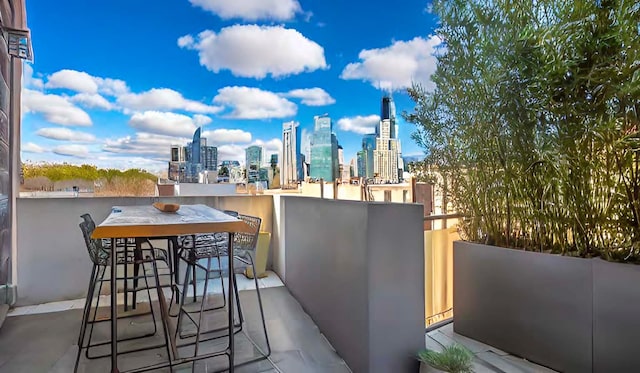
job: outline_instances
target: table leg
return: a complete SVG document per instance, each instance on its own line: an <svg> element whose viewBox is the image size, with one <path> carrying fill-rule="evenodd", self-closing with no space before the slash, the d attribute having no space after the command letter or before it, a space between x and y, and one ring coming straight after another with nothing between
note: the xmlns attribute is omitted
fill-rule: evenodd
<svg viewBox="0 0 640 373"><path fill-rule="evenodd" d="M177 237L172 237L171 239L171 243L173 258L173 263L174 280L174 284L178 284L179 282L179 252L178 254L179 249L177 239Z"/></svg>
<svg viewBox="0 0 640 373"><path fill-rule="evenodd" d="M234 260L233 255L234 251L233 247L234 237L234 233L230 231L229 236L228 254L229 262L228 266L229 270L228 293L228 297L229 301L228 305L229 313L228 311L229 343L229 373L234 373L234 323L235 325L234 316L234 307L235 303L234 296L234 285L235 281L234 264Z"/></svg>
<svg viewBox="0 0 640 373"><path fill-rule="evenodd" d="M117 362L117 263L116 240L112 238L111 241L111 273L110 277L111 305L111 316L110 321L111 325L111 373L119 373Z"/></svg>
<svg viewBox="0 0 640 373"><path fill-rule="evenodd" d="M132 303L131 308L136 310L137 302L137 292L139 281L138 277L140 270L140 266L139 261L143 260L142 249L142 245L143 239L139 238L135 238L134 261L134 273L133 286ZM146 276L146 272L144 275Z"/></svg>
<svg viewBox="0 0 640 373"><path fill-rule="evenodd" d="M128 288L128 242L125 238L124 252L125 262L123 268L124 266L124 312L128 312L128 293L129 295Z"/></svg>

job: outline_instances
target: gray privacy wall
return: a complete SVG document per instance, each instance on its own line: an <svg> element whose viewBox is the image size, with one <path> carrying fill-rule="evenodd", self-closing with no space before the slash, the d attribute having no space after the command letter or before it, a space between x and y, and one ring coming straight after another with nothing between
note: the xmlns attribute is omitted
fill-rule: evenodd
<svg viewBox="0 0 640 373"><path fill-rule="evenodd" d="M370 203L328 200L280 195L281 243L286 269L285 284L336 350L354 372L415 372L419 368L414 356L424 345L425 314L424 309L424 248L422 205Z"/></svg>
<svg viewBox="0 0 640 373"><path fill-rule="evenodd" d="M261 217L262 221L261 231L272 232L273 205L271 196L226 196L224 197L168 197L164 198L138 197L52 198L21 198L17 200L17 259L17 305L29 305L55 301L83 298L86 294L92 264L89 259L79 227L80 215L89 212L98 224L110 213L112 205L141 205L150 204L157 200L164 202L173 202L183 204L205 204L222 210L229 209Z"/></svg>

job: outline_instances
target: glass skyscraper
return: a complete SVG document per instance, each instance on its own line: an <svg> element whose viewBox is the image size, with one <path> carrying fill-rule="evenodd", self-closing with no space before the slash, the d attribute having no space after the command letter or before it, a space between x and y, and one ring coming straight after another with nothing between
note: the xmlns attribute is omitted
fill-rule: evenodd
<svg viewBox="0 0 640 373"><path fill-rule="evenodd" d="M201 144L201 128L198 128L195 132L193 136L193 139L191 145L191 163L201 163L200 159L201 153L200 155L201 148L200 150Z"/></svg>
<svg viewBox="0 0 640 373"><path fill-rule="evenodd" d="M375 173L374 170L374 152L376 149L376 140L377 136L374 132L374 134L367 134L363 136L362 142L362 146L364 161L363 173L358 175L368 178L373 178Z"/></svg>
<svg viewBox="0 0 640 373"><path fill-rule="evenodd" d="M314 132L312 136L311 143L310 177L316 179L323 179L326 181L333 181L337 175L338 167L337 150L337 139L333 131L333 125L331 119L328 115L314 117Z"/></svg>
<svg viewBox="0 0 640 373"><path fill-rule="evenodd" d="M201 138L201 130L199 127L194 133L192 142L188 143L185 147L178 145L171 145L171 158L169 164L168 178L173 181L196 183L200 181L200 173L203 171L213 171L217 170L217 147L213 146L207 146L207 138Z"/></svg>
<svg viewBox="0 0 640 373"><path fill-rule="evenodd" d="M262 163L263 155L263 151L262 147L258 146L251 146L245 149L246 157L246 163L245 163L247 179L248 182L256 182L259 178L259 171L261 167Z"/></svg>

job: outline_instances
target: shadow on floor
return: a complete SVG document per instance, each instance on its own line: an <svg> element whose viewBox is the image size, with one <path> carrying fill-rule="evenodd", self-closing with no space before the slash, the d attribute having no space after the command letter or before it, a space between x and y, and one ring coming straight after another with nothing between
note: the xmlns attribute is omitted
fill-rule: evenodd
<svg viewBox="0 0 640 373"><path fill-rule="evenodd" d="M281 372L290 373L310 372L345 373L350 371L344 362L331 347L313 322L285 287L261 289L272 352L269 359L241 367L237 372ZM82 309L54 313L9 317L0 331L0 372L15 373L68 373L73 371L77 347L78 330L82 315ZM240 297L246 321L244 329L258 345L264 346L260 319L254 290L240 291ZM166 360L167 354L163 347L154 350L118 356L121 370ZM143 329L152 330L153 325L149 316L119 319L119 339ZM82 357L79 372L109 372L110 363L108 358L89 360ZM226 359L209 359L196 363L195 372L210 372L227 364ZM121 349L152 345L163 341L163 336L160 328L156 336L147 339L121 343ZM255 355L255 348L240 336L235 346L239 357ZM108 337L108 323L97 324L94 334L97 341ZM202 350L214 349L227 339L209 342ZM191 372L191 364L175 367L174 372ZM104 350L96 349L91 353L109 352L106 346ZM189 348L179 350L181 354L191 352Z"/></svg>

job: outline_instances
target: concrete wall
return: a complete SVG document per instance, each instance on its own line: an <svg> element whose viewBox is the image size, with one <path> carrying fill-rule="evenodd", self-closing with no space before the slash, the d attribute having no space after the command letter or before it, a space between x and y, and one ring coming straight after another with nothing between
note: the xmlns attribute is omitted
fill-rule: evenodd
<svg viewBox="0 0 640 373"><path fill-rule="evenodd" d="M285 228L281 238L286 244L284 250L286 271L285 284L354 372L413 372L418 370L414 356L424 345L424 249L421 205L365 203L361 202L324 200L289 196L280 196L280 215Z"/></svg>
<svg viewBox="0 0 640 373"><path fill-rule="evenodd" d="M101 222L109 213L113 205L141 205L150 204L157 199L142 197L106 197L95 198L18 199L17 250L17 282L18 298L17 305L28 305L54 301L82 298L86 293L91 264L78 226L80 214L90 213L96 222ZM184 197L160 198L159 201L192 204L202 203L222 210L229 209L263 218L261 230L272 233L273 217L273 205L271 196L239 196L237 197Z"/></svg>
<svg viewBox="0 0 640 373"><path fill-rule="evenodd" d="M206 184L186 183L182 183L175 186L175 196L221 196L236 195L236 185L232 183Z"/></svg>
<svg viewBox="0 0 640 373"><path fill-rule="evenodd" d="M454 246L454 331L463 335L561 372L592 372L592 324L593 280L591 260L495 247L467 242L457 241Z"/></svg>

